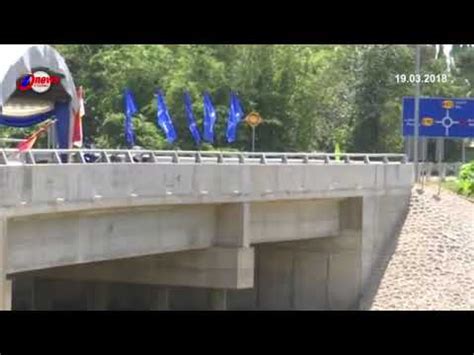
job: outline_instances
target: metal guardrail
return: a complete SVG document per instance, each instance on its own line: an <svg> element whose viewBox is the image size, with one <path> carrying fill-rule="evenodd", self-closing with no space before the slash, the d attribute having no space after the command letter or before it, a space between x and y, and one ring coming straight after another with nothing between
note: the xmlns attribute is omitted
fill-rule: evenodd
<svg viewBox="0 0 474 355"><path fill-rule="evenodd" d="M420 175L429 180L434 177L443 180L447 177L454 177L458 176L461 166L465 163L459 162L448 163L446 162L439 163L429 162L420 163Z"/></svg>
<svg viewBox="0 0 474 355"><path fill-rule="evenodd" d="M403 154L368 154L350 153L342 154L316 153L249 152L203 151L164 151L142 150L86 149L37 149L21 152L16 149L0 149L0 165L72 164L105 164L122 163L187 164L289 164L367 164L376 163L383 164L396 163L403 164L407 162L407 156Z"/></svg>

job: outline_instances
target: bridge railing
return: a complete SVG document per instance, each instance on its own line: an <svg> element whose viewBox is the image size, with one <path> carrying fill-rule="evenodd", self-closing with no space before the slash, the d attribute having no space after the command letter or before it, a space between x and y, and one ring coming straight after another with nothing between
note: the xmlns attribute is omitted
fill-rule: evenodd
<svg viewBox="0 0 474 355"><path fill-rule="evenodd" d="M424 162L420 164L420 175L427 179L427 180L431 180L432 178L444 180L448 177L455 177L459 174L461 167L464 163L460 162L443 162L439 163L431 162Z"/></svg>
<svg viewBox="0 0 474 355"><path fill-rule="evenodd" d="M352 153L339 154L295 152L284 153L280 152L243 152L221 151L180 151L130 150L106 149L37 149L21 152L16 149L0 149L0 165L24 165L47 164L94 164L133 163L198 164L378 164L396 163L403 164L407 162L407 156L403 154L394 154L390 153L376 154Z"/></svg>

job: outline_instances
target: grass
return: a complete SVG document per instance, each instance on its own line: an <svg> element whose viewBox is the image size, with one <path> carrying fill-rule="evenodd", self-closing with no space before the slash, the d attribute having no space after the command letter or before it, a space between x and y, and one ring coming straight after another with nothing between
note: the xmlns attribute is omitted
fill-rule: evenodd
<svg viewBox="0 0 474 355"><path fill-rule="evenodd" d="M447 181L443 181L441 185L442 187L455 193L459 194L458 189L457 181L455 180L445 180Z"/></svg>
<svg viewBox="0 0 474 355"><path fill-rule="evenodd" d="M444 181L441 183L441 187L454 193L466 199L471 202L474 202L474 196L468 196L459 192L457 181L457 179L451 179L449 180Z"/></svg>

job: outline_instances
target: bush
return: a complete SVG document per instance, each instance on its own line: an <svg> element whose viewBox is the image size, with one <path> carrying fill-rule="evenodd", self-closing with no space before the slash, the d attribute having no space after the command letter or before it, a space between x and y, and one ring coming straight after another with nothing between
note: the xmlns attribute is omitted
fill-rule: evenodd
<svg viewBox="0 0 474 355"><path fill-rule="evenodd" d="M474 160L469 163L465 164L461 167L460 172L458 178L458 191L462 194L468 196L474 196Z"/></svg>

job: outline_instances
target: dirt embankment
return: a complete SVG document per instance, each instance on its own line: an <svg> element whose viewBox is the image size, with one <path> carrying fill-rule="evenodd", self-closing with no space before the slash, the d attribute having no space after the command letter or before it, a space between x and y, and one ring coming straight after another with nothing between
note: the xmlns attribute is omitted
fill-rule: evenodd
<svg viewBox="0 0 474 355"><path fill-rule="evenodd" d="M474 204L467 200L449 191L443 189L439 198L437 198L438 187L426 186L422 194L417 191L418 187L413 189L409 212L391 257L375 291L375 295L369 309L381 310L474 310Z"/></svg>

